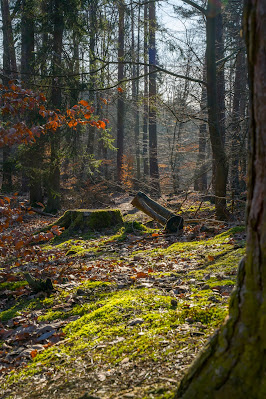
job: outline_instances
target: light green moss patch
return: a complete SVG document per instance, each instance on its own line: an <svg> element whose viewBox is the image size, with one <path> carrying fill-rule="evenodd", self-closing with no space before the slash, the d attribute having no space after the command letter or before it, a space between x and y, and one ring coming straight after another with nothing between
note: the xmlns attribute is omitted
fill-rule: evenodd
<svg viewBox="0 0 266 399"><path fill-rule="evenodd" d="M202 305L202 303L196 303L192 305L179 301L176 309L171 304L171 297L163 295L158 290L136 289L132 288L128 290L105 292L94 302L88 302L84 306L73 308L72 314L84 314L77 320L69 323L64 329L66 343L50 348L39 354L29 363L27 368L9 378L9 381L39 373L47 365L57 368L69 366L74 358L80 356L85 359L88 353L98 362L113 364L118 364L126 357L132 360L142 361L150 359L156 362L162 360L182 347L190 336L190 330L182 331L182 323L185 323L187 318L193 318L194 321L203 323L211 330L221 322L226 312L215 306ZM90 288L89 285L83 284L83 289ZM63 317L61 313L53 313L58 317ZM48 311L45 320L49 319L50 311ZM100 286L95 284L95 288Z"/></svg>
<svg viewBox="0 0 266 399"><path fill-rule="evenodd" d="M4 282L0 283L0 291L9 290L14 291L20 288L28 285L27 281L17 281L15 282Z"/></svg>

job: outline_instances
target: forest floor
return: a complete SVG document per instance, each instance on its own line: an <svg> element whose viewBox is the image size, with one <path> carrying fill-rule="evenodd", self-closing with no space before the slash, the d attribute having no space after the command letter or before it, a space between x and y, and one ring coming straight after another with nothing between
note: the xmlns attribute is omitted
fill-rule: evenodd
<svg viewBox="0 0 266 399"><path fill-rule="evenodd" d="M179 381L199 351L227 315L229 298L235 283L238 263L244 253L245 235L243 223L235 217L230 223L222 224L214 221L214 206L208 202L187 201L179 210L185 219L185 226L182 234L166 234L140 212L135 212L129 202L129 198L119 198L115 203L124 215L124 226L99 232L70 235L65 233L42 246L44 251L50 251L51 255L48 262L38 264L25 262L19 266L13 265L0 269L0 398L39 398L43 399L62 398L111 398L172 398ZM34 278L51 278L55 289L50 295L44 292L34 294L22 276L25 271L29 271ZM34 215L25 222L24 228L36 229L50 223L55 219ZM175 202L168 201L168 205L175 211ZM197 224L189 221L196 218L201 221Z"/></svg>

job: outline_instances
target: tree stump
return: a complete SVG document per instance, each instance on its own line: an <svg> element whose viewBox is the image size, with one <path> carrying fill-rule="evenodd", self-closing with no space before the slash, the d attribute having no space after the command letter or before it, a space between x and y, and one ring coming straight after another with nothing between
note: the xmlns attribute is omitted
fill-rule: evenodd
<svg viewBox="0 0 266 399"><path fill-rule="evenodd" d="M86 209L76 209L74 210L67 210L59 219L55 221L52 225L48 226L48 229L55 225L60 227L64 227L67 231L76 231L80 230L83 232L99 230L112 227L123 224L123 219L120 210L116 209L98 209L94 210Z"/></svg>

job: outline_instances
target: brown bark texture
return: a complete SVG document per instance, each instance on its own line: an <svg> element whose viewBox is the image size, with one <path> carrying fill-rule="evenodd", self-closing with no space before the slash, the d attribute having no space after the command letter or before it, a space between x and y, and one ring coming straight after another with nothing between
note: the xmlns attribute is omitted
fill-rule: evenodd
<svg viewBox="0 0 266 399"><path fill-rule="evenodd" d="M221 11L221 2L219 1L215 3L209 0L206 15L206 32L207 40L206 57L207 79L207 93L208 115L209 132L213 155L214 180L215 196L215 206L217 218L221 220L226 219L226 187L228 171L227 161L221 132L219 124L218 115L220 115L220 109L218 101L217 88L216 54L216 47L215 43L217 19Z"/></svg>
<svg viewBox="0 0 266 399"><path fill-rule="evenodd" d="M118 92L117 111L117 176L120 183L122 182L123 163L124 147L124 126L125 112L124 95L122 91ZM119 0L119 25L118 48L118 81L121 82L124 78L124 63L123 65L124 57L124 21L125 7L124 0Z"/></svg>
<svg viewBox="0 0 266 399"><path fill-rule="evenodd" d="M62 53L63 33L64 29L63 10L59 0L54 0L52 17L53 23L53 54L52 67L54 79L53 80L51 94L51 102L53 105L54 109L61 109L62 97L59 78L55 77L61 73ZM49 179L48 192L48 198L46 210L49 212L53 213L60 209L60 131L58 130L50 135L50 146L51 150Z"/></svg>
<svg viewBox="0 0 266 399"><path fill-rule="evenodd" d="M148 144L148 89L148 65L147 67L148 61L148 6L146 3L144 6L144 64L145 62L144 69L144 95L143 118L143 168L144 178L147 178L149 175L149 167Z"/></svg>
<svg viewBox="0 0 266 399"><path fill-rule="evenodd" d="M149 4L149 65L150 63L149 70L149 133L149 148L150 170L150 176L152 180L152 188L155 192L160 193L159 178L159 173L157 151L157 125L156 98L157 94L156 77L156 41L155 37L156 25L156 10L155 1L151 1Z"/></svg>
<svg viewBox="0 0 266 399"><path fill-rule="evenodd" d="M266 137L266 14L266 4L264 0L245 0L244 23L248 56L251 100L250 121L250 143L249 175L247 244L246 255L239 264L237 284L230 301L229 315L222 326L212 338L185 375L176 393L175 398L189 399L193 398L202 399L222 399L226 398L235 399L245 398L254 399L262 399L266 397L266 255L266 213L265 208L266 188L266 155L265 151Z"/></svg>

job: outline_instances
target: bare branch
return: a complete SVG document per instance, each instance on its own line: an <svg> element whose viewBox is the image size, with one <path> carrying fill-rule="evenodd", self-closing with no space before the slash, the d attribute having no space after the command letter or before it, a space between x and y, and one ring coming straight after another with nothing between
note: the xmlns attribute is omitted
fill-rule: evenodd
<svg viewBox="0 0 266 399"><path fill-rule="evenodd" d="M203 14L206 16L207 16L207 10L200 6L196 3L194 1L188 0L181 0L185 3L189 5L190 5L198 10Z"/></svg>

